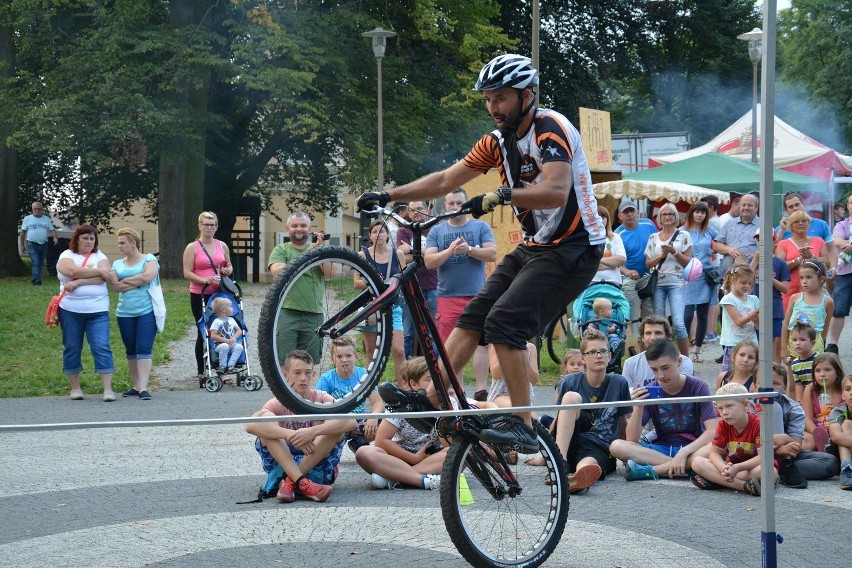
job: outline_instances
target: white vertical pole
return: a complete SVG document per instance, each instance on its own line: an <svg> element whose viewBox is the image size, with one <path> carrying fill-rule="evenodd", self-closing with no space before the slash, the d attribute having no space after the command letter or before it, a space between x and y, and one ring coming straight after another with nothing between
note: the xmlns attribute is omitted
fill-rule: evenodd
<svg viewBox="0 0 852 568"><path fill-rule="evenodd" d="M760 210L760 330L764 340L760 342L760 391L772 391L772 367L773 353L772 328L772 276L774 189L773 178L776 41L777 0L764 0L763 12L762 63L763 67L761 95ZM774 413L781 410L771 399L763 403L763 414L761 418L761 505L763 510L761 540L762 556L762 566L772 568L777 567L777 539L775 523L774 456L773 446L774 424Z"/></svg>

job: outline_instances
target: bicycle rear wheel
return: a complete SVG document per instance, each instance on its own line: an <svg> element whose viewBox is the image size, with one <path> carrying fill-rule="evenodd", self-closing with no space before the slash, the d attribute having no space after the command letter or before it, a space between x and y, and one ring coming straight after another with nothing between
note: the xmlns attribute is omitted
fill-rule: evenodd
<svg viewBox="0 0 852 568"><path fill-rule="evenodd" d="M379 381L386 366L392 338L392 307L382 310L367 320L360 311L386 289L385 283L370 263L353 251L340 247L322 247L297 257L276 279L268 291L261 312L258 330L258 352L264 375L272 391L281 403L295 413L315 413L348 412L363 403ZM322 382L324 374L335 369L332 353L332 339L339 336L349 337L354 344L356 357L354 373L350 380L334 380L334 388L324 387L336 400L332 403L316 402L301 388L288 382L283 371L286 355L295 348L307 351L314 360L315 380ZM355 289L353 275L357 275L367 284L363 290ZM360 327L343 332L342 327L356 322Z"/></svg>
<svg viewBox="0 0 852 568"><path fill-rule="evenodd" d="M563 361L564 354L568 348L568 338L571 333L566 309L563 309L558 316L551 321L545 329L544 334L549 355L554 362L561 366Z"/></svg>
<svg viewBox="0 0 852 568"><path fill-rule="evenodd" d="M506 480L497 463L485 453L481 443L473 444L459 435L455 437L444 462L440 488L442 513L449 536L463 557L473 566L522 567L535 567L543 563L555 549L565 528L569 506L569 488L567 470L561 454L552 437L539 423L534 422L539 444L539 453L531 456L541 456L546 464L545 468L526 465L522 457L515 466L510 466L510 472L516 483Z"/></svg>

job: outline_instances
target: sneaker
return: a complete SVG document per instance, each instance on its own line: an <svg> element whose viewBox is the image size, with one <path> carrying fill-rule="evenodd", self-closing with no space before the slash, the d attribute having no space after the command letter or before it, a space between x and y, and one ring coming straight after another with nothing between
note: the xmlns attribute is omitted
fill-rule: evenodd
<svg viewBox="0 0 852 568"><path fill-rule="evenodd" d="M852 490L852 462L847 461L841 468L840 477L841 481L840 488L844 490Z"/></svg>
<svg viewBox="0 0 852 568"><path fill-rule="evenodd" d="M103 392L103 401L106 402L112 402L116 400L116 396L114 392L112 390L108 390Z"/></svg>
<svg viewBox="0 0 852 568"><path fill-rule="evenodd" d="M142 391L139 395L140 400L150 401L152 397L148 391Z"/></svg>
<svg viewBox="0 0 852 568"><path fill-rule="evenodd" d="M716 362L714 363L720 364L722 363L724 359L724 355L722 355L713 360Z"/></svg>
<svg viewBox="0 0 852 568"><path fill-rule="evenodd" d="M718 335L715 333L705 334L704 343L707 344L711 344L716 343L720 340L719 339Z"/></svg>
<svg viewBox="0 0 852 568"><path fill-rule="evenodd" d="M527 426L521 418L516 416L511 416L499 421L495 420L493 428L483 429L480 433L480 440L487 443L512 446L522 453L529 454L539 452L539 446L537 437L531 428Z"/></svg>
<svg viewBox="0 0 852 568"><path fill-rule="evenodd" d="M70 399L73 400L82 400L84 399L84 395L82 389L72 389L70 395Z"/></svg>
<svg viewBox="0 0 852 568"><path fill-rule="evenodd" d="M575 493L587 489L593 485L600 477L602 473L602 469L596 464L588 464L577 469L575 473L569 476L569 493Z"/></svg>
<svg viewBox="0 0 852 568"><path fill-rule="evenodd" d="M376 489L389 489L389 483L387 479L377 473L373 473L371 476L371 486Z"/></svg>
<svg viewBox="0 0 852 568"><path fill-rule="evenodd" d="M655 480L659 478L652 465L641 465L637 464L632 460L627 460L625 476L626 481L647 480Z"/></svg>
<svg viewBox="0 0 852 568"><path fill-rule="evenodd" d="M304 498L318 502L323 502L327 500L332 491L332 487L329 485L319 484L311 481L304 477L299 480L298 487L300 495Z"/></svg>
<svg viewBox="0 0 852 568"><path fill-rule="evenodd" d="M139 396L141 394L136 389L132 388L122 393L122 396L126 398Z"/></svg>
<svg viewBox="0 0 852 568"><path fill-rule="evenodd" d="M425 390L421 389L417 391L405 391L398 388L394 383L381 383L378 388L379 393L388 410L392 412L429 412L437 410L431 403L426 396ZM421 433L431 433L434 427L436 422L435 418L427 417L425 418L409 418L405 420Z"/></svg>
<svg viewBox="0 0 852 568"><path fill-rule="evenodd" d="M837 344L834 344L831 343L827 344L824 351L830 353L839 354L839 349Z"/></svg>
<svg viewBox="0 0 852 568"><path fill-rule="evenodd" d="M295 499L295 483L288 477L284 477L280 483L276 498L279 502L288 503L292 503Z"/></svg>
<svg viewBox="0 0 852 568"><path fill-rule="evenodd" d="M804 489L808 487L808 482L796 466L792 458L785 458L779 461L779 479L781 484L789 488Z"/></svg>
<svg viewBox="0 0 852 568"><path fill-rule="evenodd" d="M363 434L357 431L349 433L347 445L352 452L356 453L359 448L370 445L370 443Z"/></svg>
<svg viewBox="0 0 852 568"><path fill-rule="evenodd" d="M441 474L426 474L422 476L422 484L424 490L439 490L440 488Z"/></svg>

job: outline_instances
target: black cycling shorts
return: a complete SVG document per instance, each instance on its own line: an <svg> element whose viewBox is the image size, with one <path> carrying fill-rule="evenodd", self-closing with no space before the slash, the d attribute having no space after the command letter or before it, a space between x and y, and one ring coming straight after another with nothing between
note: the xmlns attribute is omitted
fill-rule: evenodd
<svg viewBox="0 0 852 568"><path fill-rule="evenodd" d="M527 341L540 333L547 324L588 286L598 269L603 252L603 245L565 243L555 247L538 247L521 245L505 257L487 280L480 292L467 306L456 323L456 327L481 332L485 344L505 345L519 349L525 349Z"/></svg>

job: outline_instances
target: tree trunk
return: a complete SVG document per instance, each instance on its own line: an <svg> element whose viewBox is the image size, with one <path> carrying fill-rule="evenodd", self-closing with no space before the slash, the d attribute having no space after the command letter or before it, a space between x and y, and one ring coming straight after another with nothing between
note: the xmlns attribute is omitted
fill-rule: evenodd
<svg viewBox="0 0 852 568"><path fill-rule="evenodd" d="M18 167L17 152L6 145L6 141L13 127L8 121L12 119L9 113L0 118L0 201L3 205L0 209L0 276L17 276L26 274L26 266L19 256L18 223ZM0 81L4 81L14 73L16 62L16 51L12 26L3 21L0 25Z"/></svg>
<svg viewBox="0 0 852 568"><path fill-rule="evenodd" d="M183 278L182 253L188 240L194 239L197 233L197 216L203 207L204 183L204 137L202 132L195 137L177 133L173 142L175 155L160 157L160 176L158 192L158 224L161 274L167 278ZM200 0L172 0L170 19L172 27L179 28L200 22L209 6ZM198 112L205 112L207 104L207 94L205 89L191 89L185 85L183 92L176 95L187 108L188 115L191 108Z"/></svg>
<svg viewBox="0 0 852 568"><path fill-rule="evenodd" d="M164 278L183 278L182 257L187 239L184 222L184 213L185 207L183 191L186 183L186 165L184 160L170 160L166 158L160 158L160 174L157 206L159 214L158 231L161 274Z"/></svg>

